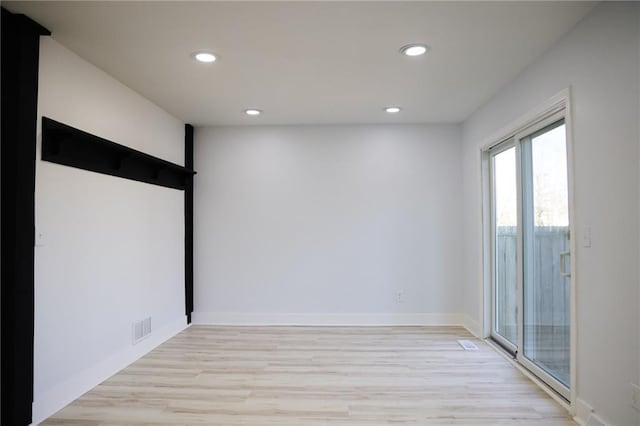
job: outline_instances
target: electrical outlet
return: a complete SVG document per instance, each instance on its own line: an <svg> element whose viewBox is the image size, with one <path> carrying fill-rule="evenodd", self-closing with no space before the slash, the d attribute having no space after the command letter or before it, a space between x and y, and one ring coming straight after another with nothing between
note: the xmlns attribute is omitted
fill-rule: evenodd
<svg viewBox="0 0 640 426"><path fill-rule="evenodd" d="M396 293L396 301L398 304L403 303L403 292L401 291Z"/></svg>
<svg viewBox="0 0 640 426"><path fill-rule="evenodd" d="M631 385L632 391L632 405L635 409L640 411L640 386L637 385L632 383Z"/></svg>

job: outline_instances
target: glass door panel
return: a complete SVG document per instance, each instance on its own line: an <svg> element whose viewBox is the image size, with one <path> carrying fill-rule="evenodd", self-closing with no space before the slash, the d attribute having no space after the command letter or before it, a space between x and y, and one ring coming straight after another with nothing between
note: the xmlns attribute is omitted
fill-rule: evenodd
<svg viewBox="0 0 640 426"><path fill-rule="evenodd" d="M517 273L517 216L518 198L516 172L516 149L514 145L491 156L492 175L493 211L492 224L493 232L494 310L493 331L494 337L501 338L512 345L514 350L518 342L517 333L517 296L518 292Z"/></svg>
<svg viewBox="0 0 640 426"><path fill-rule="evenodd" d="M569 227L566 133L564 120L560 120L521 139L522 213L523 285L522 348L526 364L543 378L547 374L561 384L548 383L566 397L570 381L570 280Z"/></svg>

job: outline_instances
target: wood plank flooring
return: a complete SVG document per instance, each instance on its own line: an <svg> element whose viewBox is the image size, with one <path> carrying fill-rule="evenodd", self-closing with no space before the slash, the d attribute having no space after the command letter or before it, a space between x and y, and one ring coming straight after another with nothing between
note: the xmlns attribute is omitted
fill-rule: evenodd
<svg viewBox="0 0 640 426"><path fill-rule="evenodd" d="M463 351L457 343L458 338L474 339L466 330L456 327L232 327L192 326L81 397L43 423L47 425L261 425L489 425L574 425L566 411L486 344L476 339L479 351Z"/></svg>

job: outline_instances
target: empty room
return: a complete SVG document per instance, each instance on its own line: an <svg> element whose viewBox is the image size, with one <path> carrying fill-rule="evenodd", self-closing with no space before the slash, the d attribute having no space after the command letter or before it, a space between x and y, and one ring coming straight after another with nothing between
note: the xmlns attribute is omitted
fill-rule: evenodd
<svg viewBox="0 0 640 426"><path fill-rule="evenodd" d="M209 1L106 2L98 1L2 1L2 165L1 423L8 426L45 425L540 425L640 426L640 2Z"/></svg>

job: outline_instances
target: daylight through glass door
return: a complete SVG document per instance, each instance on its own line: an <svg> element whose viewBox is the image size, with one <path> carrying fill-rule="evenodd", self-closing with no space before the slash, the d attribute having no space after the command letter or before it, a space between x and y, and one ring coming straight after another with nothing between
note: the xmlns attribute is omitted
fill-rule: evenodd
<svg viewBox="0 0 640 426"><path fill-rule="evenodd" d="M565 398L569 399L570 373L570 338L571 334L570 311L570 274L571 266L566 123L561 112L539 122L489 151L489 167L491 200L492 338L514 354L517 360Z"/></svg>
<svg viewBox="0 0 640 426"><path fill-rule="evenodd" d="M568 193L567 175L566 132L564 120L560 120L522 139L523 189L523 282L523 352L526 359L568 388L569 384L570 352L570 272Z"/></svg>
<svg viewBox="0 0 640 426"><path fill-rule="evenodd" d="M516 149L512 142L506 144L497 152L493 153L491 163L492 175L493 213L492 218L494 257L494 288L493 295L495 308L493 319L493 334L501 343L513 351L517 345L517 291L517 198L516 169Z"/></svg>

